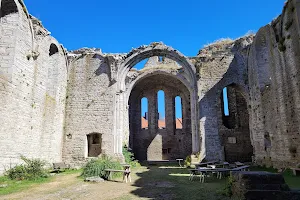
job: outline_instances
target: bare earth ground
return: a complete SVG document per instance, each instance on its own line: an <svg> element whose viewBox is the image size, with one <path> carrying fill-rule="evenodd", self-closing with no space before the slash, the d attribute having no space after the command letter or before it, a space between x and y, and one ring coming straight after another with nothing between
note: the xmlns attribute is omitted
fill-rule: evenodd
<svg viewBox="0 0 300 200"><path fill-rule="evenodd" d="M53 181L35 186L27 190L20 192L2 196L0 196L0 199L7 200L19 199L30 200L82 200L87 199L91 200L108 199L120 200L143 199L165 199L163 200L176 199L225 199L227 198L216 195L216 190L224 188L225 180L220 181L212 178L202 185L197 178L192 182L188 180L188 171L189 170L175 167L166 167L153 166L149 167L142 167L134 170L132 174L132 182L127 184L118 179L115 181L106 181L102 183L87 183L78 177L79 174L65 174L56 175Z"/></svg>

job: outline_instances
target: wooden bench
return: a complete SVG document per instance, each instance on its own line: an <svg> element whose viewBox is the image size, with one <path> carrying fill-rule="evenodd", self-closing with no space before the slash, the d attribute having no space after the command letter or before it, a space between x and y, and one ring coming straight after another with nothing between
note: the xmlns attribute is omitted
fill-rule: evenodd
<svg viewBox="0 0 300 200"><path fill-rule="evenodd" d="M292 170L294 175L297 176L299 176L300 174L300 168L291 168L291 170Z"/></svg>
<svg viewBox="0 0 300 200"><path fill-rule="evenodd" d="M130 175L131 171L130 173L130 168L128 168L124 170L107 169L103 170L106 171L108 174L108 180L112 180L112 174L115 172L119 172L123 173L123 182L125 179L126 184L128 181L128 179L130 183L131 181L131 177Z"/></svg>
<svg viewBox="0 0 300 200"><path fill-rule="evenodd" d="M70 166L62 162L58 163L53 163L53 172L57 172L57 173L65 171L65 170L70 168Z"/></svg>

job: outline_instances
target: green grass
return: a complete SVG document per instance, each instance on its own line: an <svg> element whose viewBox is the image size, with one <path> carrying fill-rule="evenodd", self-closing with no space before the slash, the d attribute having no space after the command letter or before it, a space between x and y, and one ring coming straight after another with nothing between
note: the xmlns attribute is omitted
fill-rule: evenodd
<svg viewBox="0 0 300 200"><path fill-rule="evenodd" d="M13 180L10 179L6 176L0 176L0 185L5 185L7 184L9 186L2 188L0 188L0 195L4 195L19 192L28 189L36 185L43 184L41 183L46 183L52 181L54 177L43 178L39 178L35 180L21 180L23 181ZM64 175L80 173L82 172L82 169L77 169L79 170L67 170L58 174L63 175Z"/></svg>
<svg viewBox="0 0 300 200"><path fill-rule="evenodd" d="M1 177L0 178L0 185L5 185L7 184L8 186L4 188L0 188L0 195L4 195L21 191L29 188L35 185L48 182L52 180L52 177L48 178L41 178L34 180L21 180L23 181L12 180L4 176L3 176Z"/></svg>

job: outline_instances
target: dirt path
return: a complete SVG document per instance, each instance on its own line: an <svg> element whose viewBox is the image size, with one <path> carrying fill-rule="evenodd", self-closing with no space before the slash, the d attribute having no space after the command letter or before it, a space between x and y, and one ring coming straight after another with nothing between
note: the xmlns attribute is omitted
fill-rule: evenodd
<svg viewBox="0 0 300 200"><path fill-rule="evenodd" d="M57 175L53 181L35 186L31 189L16 193L8 195L0 196L0 199L7 200L18 200L22 199L27 200L71 200L88 199L92 200L107 199L119 199L128 196L130 192L135 190L137 187L133 186L135 181L138 177L133 173L132 179L132 183L124 183L120 180L109 182L111 181L106 181L102 183L87 183L82 181L81 179L77 178L79 174L70 174L68 175ZM145 171L145 169L140 169L139 172Z"/></svg>

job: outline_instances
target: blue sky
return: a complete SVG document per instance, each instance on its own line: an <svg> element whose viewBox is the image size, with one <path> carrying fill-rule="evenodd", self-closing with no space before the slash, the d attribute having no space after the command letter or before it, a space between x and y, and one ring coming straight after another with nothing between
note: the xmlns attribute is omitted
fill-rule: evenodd
<svg viewBox="0 0 300 200"><path fill-rule="evenodd" d="M221 38L237 38L244 35L249 31L256 31L261 27L269 23L281 13L285 0L228 0L224 1L218 0L188 0L184 1L174 0L150 0L146 1L138 0L108 0L104 1L100 0L86 0L88 1L68 0L25 0L25 3L30 13L41 20L44 26L51 32L53 36L69 50L73 50L83 47L92 47L101 48L103 52L122 53L130 52L131 48L157 41L161 41L170 46L171 46L187 56L196 56L199 50L205 45ZM164 102L160 98L159 103ZM164 114L164 111L160 110Z"/></svg>
<svg viewBox="0 0 300 200"><path fill-rule="evenodd" d="M236 38L242 36L250 30L257 31L260 27L265 25L281 13L285 0L228 0L224 1L218 0L187 0L183 1L175 0L150 0L146 1L140 0L108 0L104 1L100 0L89 0L85 1L71 0L25 0L25 3L30 13L40 19L45 27L51 32L53 36L69 50L77 49L83 47L96 47L100 48L105 52L129 52L132 47L137 47L144 44L148 44L154 41L162 41L166 44L172 46L188 56L195 56L201 47L220 38Z"/></svg>

